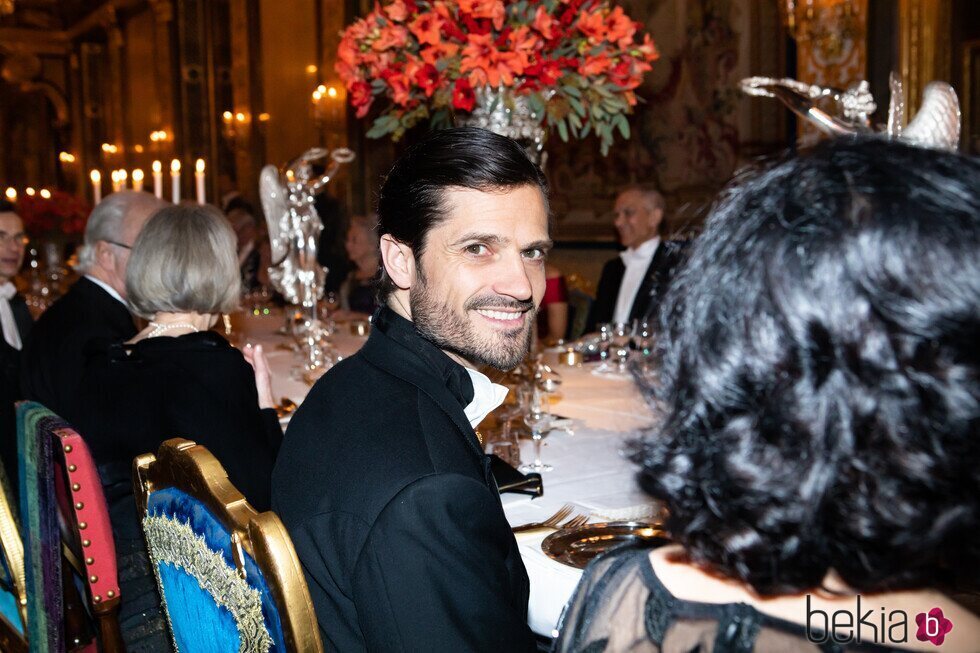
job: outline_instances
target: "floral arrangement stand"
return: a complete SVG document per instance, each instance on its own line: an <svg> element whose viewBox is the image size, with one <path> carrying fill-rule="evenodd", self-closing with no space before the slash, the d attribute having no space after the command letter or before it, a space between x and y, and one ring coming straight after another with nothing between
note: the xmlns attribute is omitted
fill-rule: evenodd
<svg viewBox="0 0 980 653"><path fill-rule="evenodd" d="M608 152L618 131L622 139L631 137L627 117L639 100L635 91L658 54L650 36L619 7L606 0L388 0L348 27L341 38L336 67L359 118L369 115L377 99L383 102L367 135L375 139L389 135L396 140L421 121L428 120L433 128L449 127L455 121L481 126L529 141L532 151L540 152L547 132L554 129L564 141L596 134L603 154Z"/></svg>

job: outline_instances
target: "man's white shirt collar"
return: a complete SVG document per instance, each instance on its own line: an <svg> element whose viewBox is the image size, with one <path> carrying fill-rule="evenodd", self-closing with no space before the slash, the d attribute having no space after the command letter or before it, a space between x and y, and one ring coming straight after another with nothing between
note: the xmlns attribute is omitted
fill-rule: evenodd
<svg viewBox="0 0 980 653"><path fill-rule="evenodd" d="M474 391L474 398L464 409L464 413L470 424L474 428L492 411L502 404L508 392L507 387L491 382L489 378L480 372L468 367L464 367L472 382Z"/></svg>
<svg viewBox="0 0 980 653"><path fill-rule="evenodd" d="M89 280L97 285L107 292L111 296L128 308L128 304L116 290L107 283L90 275L83 275Z"/></svg>
<svg viewBox="0 0 980 653"><path fill-rule="evenodd" d="M639 247L627 249L620 253L620 256L626 266L630 267L642 262L648 267L660 243L660 238L656 237L641 244Z"/></svg>

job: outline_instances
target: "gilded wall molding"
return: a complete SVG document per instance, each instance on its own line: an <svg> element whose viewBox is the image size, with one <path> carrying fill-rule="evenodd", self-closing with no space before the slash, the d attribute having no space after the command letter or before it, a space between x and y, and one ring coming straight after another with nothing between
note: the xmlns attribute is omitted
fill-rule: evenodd
<svg viewBox="0 0 980 653"><path fill-rule="evenodd" d="M899 56L901 74L905 82L904 89L906 104L913 112L919 106L925 85L932 80L951 81L951 45L948 37L951 25L952 0L899 0L900 51Z"/></svg>

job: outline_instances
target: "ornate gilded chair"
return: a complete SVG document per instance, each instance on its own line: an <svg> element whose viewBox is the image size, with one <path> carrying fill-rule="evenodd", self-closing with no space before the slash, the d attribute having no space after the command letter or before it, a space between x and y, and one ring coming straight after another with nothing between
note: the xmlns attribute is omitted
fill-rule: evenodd
<svg viewBox="0 0 980 653"><path fill-rule="evenodd" d="M272 512L257 513L230 482L222 465L205 447L180 438L164 441L156 455L145 454L134 460L134 487L148 550L176 650L185 653L230 651L253 652L322 652L317 622L302 570L288 535L279 518Z"/></svg>
<svg viewBox="0 0 980 653"><path fill-rule="evenodd" d="M114 541L102 486L94 461L82 437L61 419L39 404L21 401L17 406L21 512L27 537L25 541L25 571L27 591L27 619L31 651L123 651L123 646L117 618L120 602Z"/></svg>

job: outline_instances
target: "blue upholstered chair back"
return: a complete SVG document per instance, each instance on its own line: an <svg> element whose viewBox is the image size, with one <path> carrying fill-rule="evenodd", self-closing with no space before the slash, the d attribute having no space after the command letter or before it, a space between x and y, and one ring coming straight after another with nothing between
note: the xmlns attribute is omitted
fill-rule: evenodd
<svg viewBox="0 0 980 653"><path fill-rule="evenodd" d="M261 571L251 556L243 551L232 534L202 502L178 489L170 487L149 494L143 523L151 561L157 576L163 602L177 649L183 653L220 653L230 651L286 652L286 648L277 606Z"/></svg>
<svg viewBox="0 0 980 653"><path fill-rule="evenodd" d="M183 438L164 441L156 455L140 455L134 462L134 484L151 566L156 576L163 605L177 651L184 653L223 653L231 650L252 653L318 653L323 650L312 604L298 559L281 521L271 512L257 513L229 481L223 467L205 448Z"/></svg>

